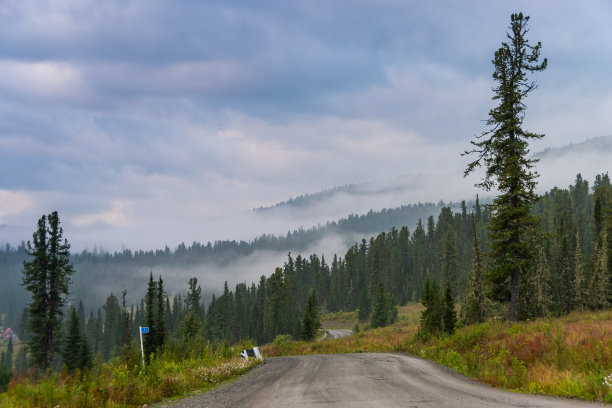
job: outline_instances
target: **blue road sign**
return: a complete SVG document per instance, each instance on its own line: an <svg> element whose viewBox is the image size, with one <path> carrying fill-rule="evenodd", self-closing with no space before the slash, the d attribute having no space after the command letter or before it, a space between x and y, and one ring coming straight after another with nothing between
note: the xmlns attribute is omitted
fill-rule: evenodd
<svg viewBox="0 0 612 408"><path fill-rule="evenodd" d="M149 327L141 327L141 333L149 333Z"/></svg>

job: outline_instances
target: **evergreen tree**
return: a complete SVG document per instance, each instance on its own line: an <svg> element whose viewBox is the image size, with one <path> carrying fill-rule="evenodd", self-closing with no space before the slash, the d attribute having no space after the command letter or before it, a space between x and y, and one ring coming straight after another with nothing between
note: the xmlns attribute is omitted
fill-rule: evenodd
<svg viewBox="0 0 612 408"><path fill-rule="evenodd" d="M441 262L441 270L443 282L451 287L453 297L457 296L458 292L457 276L458 272L458 264L457 235L451 223L448 225L442 239Z"/></svg>
<svg viewBox="0 0 612 408"><path fill-rule="evenodd" d="M20 376L25 375L27 368L29 365L28 357L26 347L22 346L16 354L14 368L15 366L15 373Z"/></svg>
<svg viewBox="0 0 612 408"><path fill-rule="evenodd" d="M181 295L179 294L178 294L174 297L171 312L172 310L172 319L175 331L177 327L183 319L185 314L183 311Z"/></svg>
<svg viewBox="0 0 612 408"><path fill-rule="evenodd" d="M584 310L586 303L586 279L584 269L583 261L582 252L580 244L580 238L578 232L576 232L576 247L574 253L574 266L575 270L574 279L574 284L575 304L578 310Z"/></svg>
<svg viewBox="0 0 612 408"><path fill-rule="evenodd" d="M79 302L77 310L77 315L79 320L80 328L81 332L83 332L85 328L86 321L85 314L85 310L83 304L81 300L79 300Z"/></svg>
<svg viewBox="0 0 612 408"><path fill-rule="evenodd" d="M195 313L199 318L204 317L200 307L201 297L201 287L197 283L198 281L196 277L194 277L189 279L189 291L185 299L186 306L187 312L191 312Z"/></svg>
<svg viewBox="0 0 612 408"><path fill-rule="evenodd" d="M423 337L427 337L431 335L438 335L442 329L443 321L441 302L439 290L437 282L430 283L429 277L427 279L424 288L422 302L425 308L421 313L419 335Z"/></svg>
<svg viewBox="0 0 612 408"><path fill-rule="evenodd" d="M66 240L62 240L63 232L57 212L53 212L47 216L42 216L38 222L38 227L33 236L33 244L28 240L26 253L34 259L23 263L23 285L32 295L32 300L29 306L29 329L32 335L28 345L32 358L32 363L42 370L49 368L54 360L58 347L58 336L61 326L62 310L66 302L70 278L74 271L70 259L70 246Z"/></svg>
<svg viewBox="0 0 612 408"><path fill-rule="evenodd" d="M165 326L167 331L167 333L173 333L174 329L174 326L173 313L171 308L169 296L166 294L165 298L164 317Z"/></svg>
<svg viewBox="0 0 612 408"><path fill-rule="evenodd" d="M103 352L103 324L104 322L102 317L102 313L100 308L98 308L96 318L93 327L93 338L92 343L93 351L96 355Z"/></svg>
<svg viewBox="0 0 612 408"><path fill-rule="evenodd" d="M605 309L608 305L608 301L609 279L607 267L607 247L606 230L602 229L593 254L593 271L589 287L589 293L590 305L592 309Z"/></svg>
<svg viewBox="0 0 612 408"><path fill-rule="evenodd" d="M69 371L73 371L77 368L79 368L79 353L82 341L79 318L74 307L70 308L70 315L69 319L68 332L64 343L63 354L62 352L63 361Z"/></svg>
<svg viewBox="0 0 612 408"><path fill-rule="evenodd" d="M501 301L510 301L510 320L515 321L519 320L519 289L522 274L527 274L533 268L534 256L532 239L537 235L538 221L529 211L536 198L534 191L537 173L531 171L536 160L527 158L529 139L541 139L543 135L527 132L522 127L526 107L523 100L537 85L527 79L527 72L543 71L547 65L546 59L539 63L541 43L531 47L526 39L528 18L520 13L511 15L510 31L507 35L509 42L504 42L495 54L493 79L499 84L494 88L494 99L500 103L489 112L488 126L490 130L483 132L473 144L476 148L464 154L476 153L478 157L467 166L466 176L484 163L487 172L482 182L477 184L488 191L496 185L501 194L494 200L491 224L491 256L490 278L495 298Z"/></svg>
<svg viewBox="0 0 612 408"><path fill-rule="evenodd" d="M490 307L490 302L486 295L487 291L485 280L485 268L476 229L475 215L473 213L471 217L472 225L472 236L474 256L472 271L470 275L468 286L461 311L463 321L468 324L484 322L488 314Z"/></svg>
<svg viewBox="0 0 612 408"><path fill-rule="evenodd" d="M122 290L122 312L121 317L122 315L123 339L123 344L128 345L131 343L132 335L130 324L130 313L128 312L126 302L127 290Z"/></svg>
<svg viewBox="0 0 612 408"><path fill-rule="evenodd" d="M307 341L311 341L315 339L318 330L321 326L319 316L317 300L316 295L316 291L312 288L308 301L302 322L301 339Z"/></svg>
<svg viewBox="0 0 612 408"><path fill-rule="evenodd" d="M371 310L371 304L370 299L368 295L366 286L363 285L359 295L358 310L358 318L361 322L365 320L370 316Z"/></svg>
<svg viewBox="0 0 612 408"><path fill-rule="evenodd" d="M163 281L161 275L160 276L157 285L156 299L157 303L156 313L155 320L155 348L159 350L163 348L165 341L166 337L165 316L164 308L165 304L164 300L165 292L164 294Z"/></svg>
<svg viewBox="0 0 612 408"><path fill-rule="evenodd" d="M457 315L454 306L454 299L452 294L452 290L450 284L447 284L444 296L443 315L443 331L446 333L451 334L454 332L457 322Z"/></svg>
<svg viewBox="0 0 612 408"><path fill-rule="evenodd" d="M532 302L535 306L535 316L540 317L546 317L551 306L551 289L550 285L551 275L544 248L540 247L539 249L538 262L535 273L532 278L532 285L533 291Z"/></svg>
<svg viewBox="0 0 612 408"><path fill-rule="evenodd" d="M390 307L390 302L387 297L383 283L381 282L378 286L375 297L375 301L372 313L371 324L371 328L383 327L387 326L391 322Z"/></svg>
<svg viewBox="0 0 612 408"><path fill-rule="evenodd" d="M5 353L3 355L3 359L2 364L6 367L8 371L12 371L13 367L13 356L14 350L12 337L10 337L7 345L7 349Z"/></svg>
<svg viewBox="0 0 612 408"><path fill-rule="evenodd" d="M194 337L201 329L202 325L200 321L195 312L190 311L184 319L181 326L180 331L182 337L186 339L190 339Z"/></svg>
<svg viewBox="0 0 612 408"><path fill-rule="evenodd" d="M556 278L550 280L551 289L550 294L551 301L550 308L551 312L558 316L569 313L573 309L575 300L574 283L575 270L573 266L573 255L574 249L571 242L571 227L572 221L569 208L563 208L558 214L555 220L555 233L552 247L554 263L551 264L551 270L552 274ZM566 194L564 199L568 199Z"/></svg>
<svg viewBox="0 0 612 408"><path fill-rule="evenodd" d="M102 352L104 359L108 359L118 353L123 343L123 329L122 312L116 297L111 293L107 299L103 307L104 311L103 332L100 350Z"/></svg>
<svg viewBox="0 0 612 408"><path fill-rule="evenodd" d="M608 207L606 219L605 224L605 256L606 260L607 282L607 301L608 305L612 305L612 198L608 203ZM612 187L610 190L612 196Z"/></svg>
<svg viewBox="0 0 612 408"><path fill-rule="evenodd" d="M157 286L152 276L152 272L151 272L145 299L145 314L146 318L145 323L150 332L144 335L143 346L146 364L148 364L150 360L150 355L156 351L156 343L154 333L156 321L155 316L155 303Z"/></svg>
<svg viewBox="0 0 612 408"><path fill-rule="evenodd" d="M288 334L297 335L293 329L292 320L297 317L293 310L290 292L282 269L278 267L268 280L269 288L269 294L266 313L268 317L266 322L268 337L272 337L276 334ZM299 329L299 320L296 319L298 324Z"/></svg>
<svg viewBox="0 0 612 408"><path fill-rule="evenodd" d="M81 369L81 370L88 369L92 368L93 358L91 348L88 341L87 336L81 336L81 342L79 346L79 350L77 362L77 367Z"/></svg>

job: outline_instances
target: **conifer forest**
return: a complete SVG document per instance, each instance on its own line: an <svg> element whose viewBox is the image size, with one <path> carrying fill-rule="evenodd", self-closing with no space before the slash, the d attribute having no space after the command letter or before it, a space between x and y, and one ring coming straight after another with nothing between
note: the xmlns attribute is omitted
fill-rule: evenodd
<svg viewBox="0 0 612 408"><path fill-rule="evenodd" d="M151 276L142 284L146 295L137 303L125 304L125 294L109 294L104 304L86 308L82 299L76 301L61 314L62 324L55 360L44 363L57 367L63 363L70 367L86 367L95 355L107 359L120 354L123 346L138 341L138 326L149 326L157 335L146 337L145 349L152 353L169 340L196 338L206 342L232 344L244 339L252 339L257 345L269 342L279 335L289 335L298 340L302 334L302 323L311 295L315 294L320 312L357 311L363 320L371 317L373 326L392 323L394 306L414 302L429 302L437 296L442 303L446 294L461 307L459 321L464 324L481 321L487 318L508 318L509 304L486 296L490 291L487 275L487 254L490 241L487 226L491 219L490 204L481 204L477 196L470 205L460 203L458 212L443 206L437 217L431 216L419 221L412 231L403 225L355 243L344 253L327 257L316 254L287 254L284 263L267 275L263 274L258 282L242 282L231 288L227 285L206 304L202 299L203 278L195 277L184 283L184 291L169 294L164 288L164 276ZM543 231L536 245L537 261L521 281L520 320L562 315L574 310L595 310L607 308L612 304L612 241L612 187L608 174L598 175L591 185L579 175L567 189L555 188L542 195L530 211L538 219ZM26 342L36 335L28 324L28 309L12 316L16 330ZM0 254L3 264L24 259L20 248L6 248ZM163 255L184 259L198 248L179 248ZM118 253L114 260L116 268L133 262L136 257ZM14 369L24 371L30 362L23 355L14 357ZM87 254L91 262L104 262L108 254ZM75 262L74 273L79 273L80 260Z"/></svg>

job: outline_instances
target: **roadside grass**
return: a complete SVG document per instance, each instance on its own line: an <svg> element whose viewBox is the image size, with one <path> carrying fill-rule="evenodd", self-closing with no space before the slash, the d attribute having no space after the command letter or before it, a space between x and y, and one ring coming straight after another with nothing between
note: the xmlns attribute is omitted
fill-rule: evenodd
<svg viewBox="0 0 612 408"><path fill-rule="evenodd" d="M273 343L266 344L260 348L265 357L312 354L375 352L387 352L398 351L408 337L413 337L416 333L420 312L424 308L419 304L410 304L405 306L398 307L398 322L394 325L382 328L370 329L368 322L358 322L366 328L350 336L338 339L327 339L311 342L287 340L287 336L278 336ZM331 325L341 316L347 328L352 328L357 321L357 314L353 312L340 312L332 315L330 320L327 315L322 316L321 321L324 328L344 328Z"/></svg>
<svg viewBox="0 0 612 408"><path fill-rule="evenodd" d="M494 321L459 328L452 336L434 337L424 340L417 337L420 312L424 308L419 304L411 304L399 308L398 323L384 328L361 330L349 337L311 342L292 341L286 336L277 336L274 342L261 347L264 357L311 354L375 352L405 352L435 361L485 383L522 392L536 393L601 401L612 403L612 310L597 312L578 312L559 318L517 323ZM7 392L0 395L0 408L35 407L136 407L148 403L184 396L194 391L204 391L241 374L260 363L254 359L247 361L231 357L253 345L246 343L230 346L196 342L188 345L169 344L164 353L143 370L140 361L139 350L133 348L126 354L107 363L96 362L93 369L83 373L56 373L37 378L32 374L11 381ZM340 321L351 329L357 321L356 313L342 313L322 317L325 328L340 328L334 325ZM368 322L359 322L367 328Z"/></svg>
<svg viewBox="0 0 612 408"><path fill-rule="evenodd" d="M421 341L416 337L421 306L413 304L400 308L399 321L392 326L363 331L341 339L328 339L317 342L280 341L261 347L265 356L337 353L380 352L407 352L452 368L468 376L492 385L521 392L535 393L608 402L612 402L612 318L612 310L597 312L576 312L563 317L517 323L494 321L459 328L452 336L434 337Z"/></svg>
<svg viewBox="0 0 612 408"><path fill-rule="evenodd" d="M144 370L140 364L139 349L127 359L116 358L107 363L97 362L91 370L71 374L66 372L53 373L37 378L31 373L27 376L12 380L6 393L0 395L0 408L51 407L73 408L92 407L110 407L114 408L137 407L166 399L184 396L195 391L205 391L244 373L261 363L257 359L228 358L238 355L242 346L216 348L208 345L203 347L199 356L194 355L177 358L170 353L165 353L159 358L154 358Z"/></svg>
<svg viewBox="0 0 612 408"><path fill-rule="evenodd" d="M565 317L554 319L540 319L516 324L494 321L462 328L452 336L423 342L407 341L403 350L454 368L467 375L492 385L519 391L612 402L612 387L605 384L604 379L612 373L612 310L600 312L575 312Z"/></svg>

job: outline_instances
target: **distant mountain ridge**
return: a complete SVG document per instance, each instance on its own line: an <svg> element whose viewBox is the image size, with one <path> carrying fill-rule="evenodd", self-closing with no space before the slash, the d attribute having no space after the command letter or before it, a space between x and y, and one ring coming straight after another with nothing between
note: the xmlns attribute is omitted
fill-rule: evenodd
<svg viewBox="0 0 612 408"><path fill-rule="evenodd" d="M590 153L610 154L612 160L612 136L601 136L599 137L591 138L584 141L554 148L547 148L540 152L535 153L533 156L542 160L545 160L561 156Z"/></svg>
<svg viewBox="0 0 612 408"><path fill-rule="evenodd" d="M402 184L390 184L390 182L399 181L406 176L401 175L392 179L369 181L358 183L353 183L342 186L338 186L322 190L315 193L306 193L275 204L271 206L264 207L264 205L253 210L257 212L263 212L284 207L299 207L316 203L317 201L328 199L338 194L345 194L351 196L362 196L391 193L408 190L409 186Z"/></svg>
<svg viewBox="0 0 612 408"><path fill-rule="evenodd" d="M282 209L305 210L310 207L323 206L336 197L343 195L357 199L372 196L405 192L418 185L418 176L406 174L402 174L392 178L353 183L329 188L313 193L306 193L266 207L260 207L253 210L257 213L266 213ZM559 147L547 148L542 151L534 153L531 157L540 159L543 166L569 156L579 157L585 155L592 155L600 158L609 154L612 164L612 136L601 136ZM576 169L570 177L576 175L581 169ZM400 207L399 206L387 206L387 208ZM411 202L417 203L418 199ZM470 197L462 197L467 199Z"/></svg>

